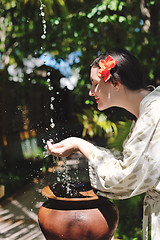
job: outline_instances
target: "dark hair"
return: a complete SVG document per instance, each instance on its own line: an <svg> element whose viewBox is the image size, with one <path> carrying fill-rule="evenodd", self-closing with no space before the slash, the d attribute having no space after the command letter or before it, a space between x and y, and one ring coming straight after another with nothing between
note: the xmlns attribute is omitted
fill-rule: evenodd
<svg viewBox="0 0 160 240"><path fill-rule="evenodd" d="M140 89L145 88L145 86L143 80L143 75L141 66L139 62L136 57L131 54L130 52L125 49L112 49L108 51L99 55L90 65L92 68L92 66L96 66L99 67L99 60L102 59L107 59L105 58L109 55L112 56L114 60L118 60L118 62L116 66L110 71L111 75L110 79L115 85L118 80L120 82L128 88L132 90L136 90Z"/></svg>

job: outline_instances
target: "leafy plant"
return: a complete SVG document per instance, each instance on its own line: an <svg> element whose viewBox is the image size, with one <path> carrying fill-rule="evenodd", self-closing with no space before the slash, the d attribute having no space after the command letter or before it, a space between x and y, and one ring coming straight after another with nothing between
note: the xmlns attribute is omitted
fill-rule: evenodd
<svg viewBox="0 0 160 240"><path fill-rule="evenodd" d="M109 138L107 144L109 148L114 148L118 150L122 151L122 145L128 134L131 126L132 121L130 120L126 121L119 121L117 125L117 130L118 134L116 134L116 135Z"/></svg>
<svg viewBox="0 0 160 240"><path fill-rule="evenodd" d="M129 199L121 200L114 200L114 202L118 208L119 210L119 222L116 234L118 237L119 238L125 240L135 240L142 239L142 220L143 210L142 212L143 206L143 195L138 195L140 196L136 196Z"/></svg>
<svg viewBox="0 0 160 240"><path fill-rule="evenodd" d="M95 136L101 136L108 137L112 137L117 135L117 127L115 123L108 120L106 115L104 113L100 113L99 111L91 109L85 109L82 114L77 114L77 115L79 122L83 124L83 129L82 136L84 137L87 135L92 138Z"/></svg>

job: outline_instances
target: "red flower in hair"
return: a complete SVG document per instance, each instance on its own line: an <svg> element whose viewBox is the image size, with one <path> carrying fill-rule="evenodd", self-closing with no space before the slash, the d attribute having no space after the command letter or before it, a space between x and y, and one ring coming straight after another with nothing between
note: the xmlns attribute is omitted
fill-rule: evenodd
<svg viewBox="0 0 160 240"><path fill-rule="evenodd" d="M99 77L103 77L105 82L107 82L109 80L110 76L110 70L115 67L118 61L119 60L114 61L112 57L109 55L106 59L106 60L101 59L99 62L100 69L98 71L98 75Z"/></svg>

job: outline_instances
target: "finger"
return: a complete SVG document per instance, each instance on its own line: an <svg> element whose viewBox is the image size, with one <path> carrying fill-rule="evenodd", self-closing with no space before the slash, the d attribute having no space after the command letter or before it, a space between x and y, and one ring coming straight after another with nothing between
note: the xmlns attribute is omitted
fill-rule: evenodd
<svg viewBox="0 0 160 240"><path fill-rule="evenodd" d="M51 151L53 148L57 148L57 145L59 144L53 144L49 141L47 141L47 150Z"/></svg>
<svg viewBox="0 0 160 240"><path fill-rule="evenodd" d="M64 152L65 152L64 148L52 148L50 151L52 155L56 156L63 157Z"/></svg>
<svg viewBox="0 0 160 240"><path fill-rule="evenodd" d="M49 141L47 141L47 148L51 149L50 148L54 145Z"/></svg>
<svg viewBox="0 0 160 240"><path fill-rule="evenodd" d="M54 144L52 144L47 142L48 147L50 150L53 149L60 148L64 147L64 144L62 142Z"/></svg>

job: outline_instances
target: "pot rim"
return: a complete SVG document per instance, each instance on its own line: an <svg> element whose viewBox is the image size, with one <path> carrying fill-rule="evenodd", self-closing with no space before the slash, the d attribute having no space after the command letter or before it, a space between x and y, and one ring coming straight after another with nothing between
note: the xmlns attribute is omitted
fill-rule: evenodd
<svg viewBox="0 0 160 240"><path fill-rule="evenodd" d="M84 201L97 200L99 197L94 193L93 189L89 190L90 191L78 192L83 196L85 196L85 198L71 198L61 197L57 197L51 190L49 186L44 187L41 191L42 195L50 199L65 201Z"/></svg>

